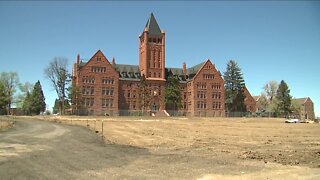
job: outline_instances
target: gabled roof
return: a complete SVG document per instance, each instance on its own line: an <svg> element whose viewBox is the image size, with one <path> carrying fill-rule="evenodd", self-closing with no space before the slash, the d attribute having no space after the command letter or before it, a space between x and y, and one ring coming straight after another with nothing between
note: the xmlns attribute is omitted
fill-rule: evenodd
<svg viewBox="0 0 320 180"><path fill-rule="evenodd" d="M259 100L261 96L261 95L257 96L252 96L256 101L260 101Z"/></svg>
<svg viewBox="0 0 320 180"><path fill-rule="evenodd" d="M186 73L189 74L196 74L200 69L206 62L207 61L205 61L201 63L196 65L189 68L187 68Z"/></svg>
<svg viewBox="0 0 320 180"><path fill-rule="evenodd" d="M89 63L93 58L94 57L98 54L100 53L106 60L106 61L109 65L109 61L108 60L101 50L100 49L89 59L80 59L80 61L79 66L82 67Z"/></svg>
<svg viewBox="0 0 320 180"><path fill-rule="evenodd" d="M149 35L161 36L162 35L161 30L153 14L152 12L146 24L145 29L146 27L149 33Z"/></svg>
<svg viewBox="0 0 320 180"><path fill-rule="evenodd" d="M175 76L178 77L178 78L180 82L184 82L192 80L194 77L205 63L207 62L205 61L201 63L186 69L186 78L184 78L183 68L169 68L171 67L166 68L166 79L170 74Z"/></svg>
<svg viewBox="0 0 320 180"><path fill-rule="evenodd" d="M306 97L302 98L294 98L291 100L298 102L300 104L304 104L307 100L309 97Z"/></svg>
<svg viewBox="0 0 320 180"><path fill-rule="evenodd" d="M252 96L250 92L245 85L244 87L243 87L244 91L245 95L246 95L245 100L249 98L255 101L257 100ZM248 95L248 96L247 97L247 95Z"/></svg>

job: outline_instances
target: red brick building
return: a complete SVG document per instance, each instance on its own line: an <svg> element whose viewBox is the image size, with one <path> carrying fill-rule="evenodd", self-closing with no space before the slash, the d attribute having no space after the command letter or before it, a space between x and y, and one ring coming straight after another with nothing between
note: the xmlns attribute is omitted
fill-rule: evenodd
<svg viewBox="0 0 320 180"><path fill-rule="evenodd" d="M304 120L308 119L313 120L315 119L314 106L313 102L312 101L309 97L304 97L306 98L296 98L291 100L294 101L299 105L300 105L300 112L296 114L297 118Z"/></svg>
<svg viewBox="0 0 320 180"><path fill-rule="evenodd" d="M256 102L255 98L252 97L252 96L246 87L244 87L244 94L245 96L244 103L246 106L246 108L247 112L251 112L252 113L256 112L257 108L256 106Z"/></svg>
<svg viewBox="0 0 320 180"><path fill-rule="evenodd" d="M156 115L163 115L167 113L164 99L165 93L166 81L169 75L176 77L180 82L182 101L182 106L179 110L182 114L193 116L218 116L220 117L225 115L224 93L224 81L220 73L209 59L197 65L187 68L186 63L183 63L181 68L170 68L165 66L165 32L161 30L152 13L139 37L139 65L117 64L114 59L110 62L99 49L87 62L80 59L79 54L76 61L77 62L73 65L72 76L73 83L81 89L81 96L84 101L84 106L89 115L102 115L106 114L113 115L128 115L141 109L139 102L139 91L140 79L143 74L146 78L147 85L151 93L150 106L147 108Z"/></svg>

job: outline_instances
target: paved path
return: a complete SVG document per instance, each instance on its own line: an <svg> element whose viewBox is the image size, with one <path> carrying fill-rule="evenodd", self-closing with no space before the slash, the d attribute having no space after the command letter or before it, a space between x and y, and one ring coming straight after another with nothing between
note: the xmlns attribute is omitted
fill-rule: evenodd
<svg viewBox="0 0 320 180"><path fill-rule="evenodd" d="M99 174L105 169L124 166L137 158L141 155L146 155L149 153L144 149L137 148L121 145L116 145L106 144L95 134L89 130L83 127L73 126L50 122L29 120L18 120L13 128L5 132L0 132L0 179L86 179L94 177L104 178L108 179L107 175L110 174L114 177L120 177L116 175L122 171L118 170L111 173Z"/></svg>

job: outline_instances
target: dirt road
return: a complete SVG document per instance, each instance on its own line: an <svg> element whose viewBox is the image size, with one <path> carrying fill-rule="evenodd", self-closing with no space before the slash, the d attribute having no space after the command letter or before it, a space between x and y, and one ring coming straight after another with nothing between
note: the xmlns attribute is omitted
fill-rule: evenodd
<svg viewBox="0 0 320 180"><path fill-rule="evenodd" d="M16 122L14 128L0 134L0 179L88 179L91 177L96 177L100 172L103 173L105 178L115 177L119 177L121 172L121 167L125 166L129 164L142 156L149 156L148 151L144 149L131 147L122 145L108 145L101 141L101 139L91 131L83 127L66 125L40 121L35 121L21 120ZM109 174L102 172L104 169L113 168L118 169Z"/></svg>
<svg viewBox="0 0 320 180"><path fill-rule="evenodd" d="M306 128L311 134L306 134L305 151L311 152L305 161L301 160L295 164L283 163L281 158L275 158L278 160L273 162L274 156L280 156L277 150L280 150L285 157L291 155L295 156L294 151L287 151L289 146L295 146L297 142L288 143L294 139L289 138L285 143L280 140L283 129L279 131L271 131L279 133L270 134L260 142L263 134L263 128L254 123L248 126L247 132L239 132L244 130L236 122L235 126L229 127L225 122L201 121L150 121L146 122L128 121L112 121L106 122L106 143L90 130L84 127L51 122L31 120L18 120L13 128L5 132L0 132L0 179L129 179L236 179L320 179L320 169L313 165L320 161L317 153L320 144L318 134L314 134L319 128L315 125ZM272 126L262 125L269 132ZM313 164L309 166L309 158L314 159ZM293 129L289 132L296 133ZM311 135L312 139L308 139Z"/></svg>

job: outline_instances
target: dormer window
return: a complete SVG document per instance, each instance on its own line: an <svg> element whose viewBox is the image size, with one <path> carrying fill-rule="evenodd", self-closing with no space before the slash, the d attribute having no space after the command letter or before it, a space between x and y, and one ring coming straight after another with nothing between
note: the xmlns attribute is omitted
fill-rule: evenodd
<svg viewBox="0 0 320 180"><path fill-rule="evenodd" d="M127 72L122 72L122 77L124 78L128 78Z"/></svg>
<svg viewBox="0 0 320 180"><path fill-rule="evenodd" d="M141 77L140 73L135 73L136 78L140 78Z"/></svg>
<svg viewBox="0 0 320 180"><path fill-rule="evenodd" d="M133 72L129 72L130 78L135 78L135 77Z"/></svg>

